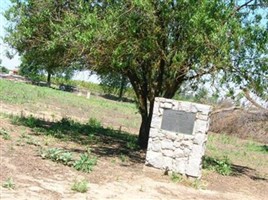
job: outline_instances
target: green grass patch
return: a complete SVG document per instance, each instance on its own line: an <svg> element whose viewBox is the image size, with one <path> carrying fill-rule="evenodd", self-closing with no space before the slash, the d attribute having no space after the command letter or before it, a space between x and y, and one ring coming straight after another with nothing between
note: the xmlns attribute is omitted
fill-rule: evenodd
<svg viewBox="0 0 268 200"><path fill-rule="evenodd" d="M87 180L78 181L76 179L71 188L72 190L77 192L84 193L88 191L88 184L89 184Z"/></svg>
<svg viewBox="0 0 268 200"><path fill-rule="evenodd" d="M246 148L250 151L251 151L267 154L268 152L268 146L266 145L259 144L251 141L250 140L247 144L246 142Z"/></svg>
<svg viewBox="0 0 268 200"><path fill-rule="evenodd" d="M208 139L206 151L206 155L203 161L203 168L215 171L221 174L226 175L239 174L239 171L234 171L237 167L234 166L241 166L241 168L246 167L257 170L260 170L260 173L265 173L264 169L268 167L268 159L267 155L268 151L267 145L252 141L253 140L245 140L238 138L234 136L222 134L209 134Z"/></svg>

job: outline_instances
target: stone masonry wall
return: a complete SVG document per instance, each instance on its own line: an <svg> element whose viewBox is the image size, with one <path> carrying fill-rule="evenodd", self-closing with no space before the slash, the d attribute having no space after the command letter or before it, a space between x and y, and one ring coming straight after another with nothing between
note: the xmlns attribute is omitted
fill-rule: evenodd
<svg viewBox="0 0 268 200"><path fill-rule="evenodd" d="M152 166L156 168L167 170L178 173L183 174L188 176L200 178L201 176L202 162L202 158L204 154L205 150L205 145L207 138L207 132L209 128L209 115L212 108L209 106L195 103L179 101L169 99L161 98L156 98L154 106L153 118L152 120L150 132L147 152L146 157L146 165ZM161 127L163 116L164 109L168 109L182 111L186 112L195 113L195 118L193 132L192 134L185 134L177 132L162 130Z"/></svg>

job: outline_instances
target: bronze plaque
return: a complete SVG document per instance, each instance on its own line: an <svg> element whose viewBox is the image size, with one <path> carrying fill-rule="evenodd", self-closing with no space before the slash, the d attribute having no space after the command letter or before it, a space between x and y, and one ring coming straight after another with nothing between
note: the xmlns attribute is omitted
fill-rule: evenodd
<svg viewBox="0 0 268 200"><path fill-rule="evenodd" d="M168 109L164 109L161 127L161 129L174 132L186 134L190 134L190 136L193 132L194 125L196 117L196 114L194 113L187 112L175 110Z"/></svg>

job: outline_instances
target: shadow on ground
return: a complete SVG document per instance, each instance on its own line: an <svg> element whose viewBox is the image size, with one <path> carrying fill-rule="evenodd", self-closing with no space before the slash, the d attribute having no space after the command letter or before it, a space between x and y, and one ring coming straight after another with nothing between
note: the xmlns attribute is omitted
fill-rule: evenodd
<svg viewBox="0 0 268 200"><path fill-rule="evenodd" d="M248 167L246 166L237 165L230 163L229 159L227 157L222 159L219 159L208 156L204 156L203 161L203 168L206 169L218 172L220 174L230 176L246 176L253 180L257 180L268 181L268 179L264 177L259 176L256 170Z"/></svg>
<svg viewBox="0 0 268 200"><path fill-rule="evenodd" d="M127 156L129 161L136 163L144 163L144 152L140 150L137 144L137 136L110 128L104 128L98 120L94 119L90 119L88 123L84 124L79 122L74 121L68 118L63 118L62 120L58 121L51 122L36 118L32 116L28 117L24 117L12 116L11 118L13 124L18 125L29 127L33 131L35 135L49 135L64 141L71 141L77 143L80 145L90 146L91 152L98 156L105 157L118 157ZM74 151L80 151L82 150L71 149Z"/></svg>
<svg viewBox="0 0 268 200"><path fill-rule="evenodd" d="M246 166L236 165L232 164L232 171L233 171L232 175L235 176L241 176L243 175L248 177L253 180L257 180L268 181L268 179L267 178L258 176L257 171L254 169L250 168Z"/></svg>

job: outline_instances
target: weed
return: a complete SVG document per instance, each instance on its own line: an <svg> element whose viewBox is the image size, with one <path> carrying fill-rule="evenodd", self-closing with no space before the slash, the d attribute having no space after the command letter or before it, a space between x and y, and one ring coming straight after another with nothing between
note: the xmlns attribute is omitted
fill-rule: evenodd
<svg viewBox="0 0 268 200"><path fill-rule="evenodd" d="M173 172L172 173L170 177L173 182L178 183L183 181L183 176L180 174Z"/></svg>
<svg viewBox="0 0 268 200"><path fill-rule="evenodd" d="M95 118L90 118L88 122L88 125L95 128L101 128L102 126L100 121L99 121Z"/></svg>
<svg viewBox="0 0 268 200"><path fill-rule="evenodd" d="M81 155L80 154L80 159L76 161L75 162L73 165L76 170L81 171L88 173L92 171L94 166L97 164L97 158L90 155L90 154L89 150L88 152Z"/></svg>
<svg viewBox="0 0 268 200"><path fill-rule="evenodd" d="M72 153L70 152L63 151L62 149L54 148L46 150L41 153L41 157L44 158L52 160L52 161L61 163L65 165L70 165L72 162L73 161L72 157Z"/></svg>
<svg viewBox="0 0 268 200"><path fill-rule="evenodd" d="M8 178L2 185L2 187L9 189L15 189L15 184L12 178Z"/></svg>
<svg viewBox="0 0 268 200"><path fill-rule="evenodd" d="M132 150L137 150L139 147L137 143L137 139L135 137L134 139L130 139L127 143L126 145L127 147L128 148Z"/></svg>
<svg viewBox="0 0 268 200"><path fill-rule="evenodd" d="M141 185L139 189L140 192L145 192L145 190L142 185Z"/></svg>
<svg viewBox="0 0 268 200"><path fill-rule="evenodd" d="M199 179L195 179L192 183L191 186L196 189L206 189L208 184L208 183L203 181Z"/></svg>
<svg viewBox="0 0 268 200"><path fill-rule="evenodd" d="M0 135L2 135L2 138L5 140L11 140L11 136L10 135L6 130L2 128L0 131Z"/></svg>
<svg viewBox="0 0 268 200"><path fill-rule="evenodd" d="M45 135L44 138L44 145L46 145L46 146L54 144L56 141L56 140L53 136L49 135Z"/></svg>
<svg viewBox="0 0 268 200"><path fill-rule="evenodd" d="M82 193L84 193L88 191L88 181L86 180L79 181L75 180L75 181L71 188L72 190Z"/></svg>
<svg viewBox="0 0 268 200"><path fill-rule="evenodd" d="M120 159L122 163L123 161L123 163L128 161L129 158L125 155L124 154L120 154Z"/></svg>
<svg viewBox="0 0 268 200"><path fill-rule="evenodd" d="M232 171L231 164L227 156L226 156L222 159L218 159L206 156L205 156L203 160L203 168L206 169L210 170L215 171L222 175L228 176L232 174Z"/></svg>

